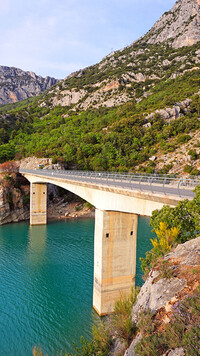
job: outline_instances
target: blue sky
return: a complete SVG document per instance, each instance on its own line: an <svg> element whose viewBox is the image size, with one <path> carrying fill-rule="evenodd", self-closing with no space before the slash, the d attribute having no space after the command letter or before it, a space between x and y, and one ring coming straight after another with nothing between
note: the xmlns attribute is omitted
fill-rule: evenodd
<svg viewBox="0 0 200 356"><path fill-rule="evenodd" d="M25 70L29 70L43 76L49 75L58 78L64 78L72 72L98 62L111 51L120 49L130 44L148 31L164 12L170 10L176 0L55 0L0 0L0 50L1 56L0 65L14 66Z"/></svg>

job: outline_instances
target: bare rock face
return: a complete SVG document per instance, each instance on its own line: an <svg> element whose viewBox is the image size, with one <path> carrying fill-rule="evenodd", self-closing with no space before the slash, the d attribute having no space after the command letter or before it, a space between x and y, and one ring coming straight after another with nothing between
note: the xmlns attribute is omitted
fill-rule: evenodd
<svg viewBox="0 0 200 356"><path fill-rule="evenodd" d="M58 82L58 80L54 78L48 76L45 78L38 76L32 72L26 72L20 69L12 67L0 66L0 105L17 102L39 94L43 91L50 88L50 87Z"/></svg>
<svg viewBox="0 0 200 356"><path fill-rule="evenodd" d="M21 189L21 190L14 188L12 190L12 206L10 205L8 200L7 197L7 192L5 188L4 187L0 187L0 225L1 225L13 222L23 221L29 219L29 208L27 204L25 204L24 199L29 193L29 187L25 186L24 185Z"/></svg>
<svg viewBox="0 0 200 356"><path fill-rule="evenodd" d="M179 348L177 348L173 350L171 350L164 354L163 356L184 356L185 354L185 352L183 348L181 347Z"/></svg>
<svg viewBox="0 0 200 356"><path fill-rule="evenodd" d="M174 260L174 259L178 260L180 264L182 264L192 266L199 266L200 264L200 237L197 237L197 238L186 242L186 243L178 245L174 251L169 253L165 258L167 260Z"/></svg>
<svg viewBox="0 0 200 356"><path fill-rule="evenodd" d="M146 310L150 310L153 312L155 312L166 305L172 298L186 286L186 282L184 279L174 278L168 279L164 278L159 280L156 283L155 280L160 273L156 271L151 272L142 288L141 289L137 299L137 301L133 308L133 321L137 323L140 313Z"/></svg>
<svg viewBox="0 0 200 356"><path fill-rule="evenodd" d="M163 16L157 21L153 27L143 38L146 42L150 44L154 44L163 42L167 42L175 48L179 48L185 46L190 46L196 43L200 40L200 0L178 0L170 11L163 14Z"/></svg>

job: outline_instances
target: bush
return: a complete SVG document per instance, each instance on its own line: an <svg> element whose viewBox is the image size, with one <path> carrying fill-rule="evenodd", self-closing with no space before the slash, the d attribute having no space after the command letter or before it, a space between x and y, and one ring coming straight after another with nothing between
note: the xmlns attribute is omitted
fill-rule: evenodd
<svg viewBox="0 0 200 356"><path fill-rule="evenodd" d="M112 327L117 338L121 340L127 347L136 331L136 327L135 323L132 322L132 307L136 299L136 297L137 293L133 292L132 292L130 296L126 297L127 296L121 296L121 298L115 303L113 316L111 317L111 321Z"/></svg>
<svg viewBox="0 0 200 356"><path fill-rule="evenodd" d="M187 143L191 138L191 136L187 134L182 134L184 135L180 135L177 139L177 142L183 144L183 143Z"/></svg>
<svg viewBox="0 0 200 356"><path fill-rule="evenodd" d="M190 158L193 160L197 160L199 158L199 154L197 154L196 150L191 150L193 149L189 150L188 155L190 155Z"/></svg>
<svg viewBox="0 0 200 356"><path fill-rule="evenodd" d="M191 173L192 169L192 166L187 164L184 166L184 172L187 173Z"/></svg>
<svg viewBox="0 0 200 356"><path fill-rule="evenodd" d="M151 240L153 247L151 250L146 253L146 257L144 258L140 258L141 263L141 267L146 276L148 274L151 268L157 264L159 258L162 257L171 250L172 246L174 246L177 237L179 233L179 228L175 227L168 228L165 222L160 222L159 227L155 229L156 234L157 238Z"/></svg>

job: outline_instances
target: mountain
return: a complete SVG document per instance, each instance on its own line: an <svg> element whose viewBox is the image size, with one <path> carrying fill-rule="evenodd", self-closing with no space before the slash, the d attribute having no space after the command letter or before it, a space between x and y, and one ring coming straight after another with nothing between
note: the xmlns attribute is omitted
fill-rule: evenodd
<svg viewBox="0 0 200 356"><path fill-rule="evenodd" d="M185 46L190 46L196 43L200 40L200 0L180 0L175 3L171 11L164 13L162 17L157 21L153 27L141 40L150 44L155 44L164 42L167 43L175 48L179 48Z"/></svg>
<svg viewBox="0 0 200 356"><path fill-rule="evenodd" d="M32 72L26 72L22 70L17 68L4 66L0 66L0 105L4 104L13 103L20 101L39 94L43 91L50 88L50 87L59 81L54 78L48 77L42 78L44 77L38 76Z"/></svg>
<svg viewBox="0 0 200 356"><path fill-rule="evenodd" d="M37 97L18 103L0 107L0 162L10 159L32 156L53 158L54 163L63 162L68 169L135 171L151 173L163 173L200 174L200 50L199 21L200 11L199 0L179 0L168 13L163 15L148 33L127 47L109 54L99 63L73 73ZM187 47L185 41L187 37ZM168 38L166 34L167 27Z"/></svg>
<svg viewBox="0 0 200 356"><path fill-rule="evenodd" d="M200 49L199 45L200 37L200 0L178 0L171 10L162 16L148 33L129 46L121 50L111 53L107 56L98 64L73 73L64 80L61 85L54 90L51 101L53 105L73 106L73 110L85 110L91 107L97 108L101 106L111 107L122 104L130 100L134 97L137 100L147 95L147 92L158 80L172 78L181 74L186 70L191 69L200 63ZM191 46L197 44L198 46L191 48Z"/></svg>

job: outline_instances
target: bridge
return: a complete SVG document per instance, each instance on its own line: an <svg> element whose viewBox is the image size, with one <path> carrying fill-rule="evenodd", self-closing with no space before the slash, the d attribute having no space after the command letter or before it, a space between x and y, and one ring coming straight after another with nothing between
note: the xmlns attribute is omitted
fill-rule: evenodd
<svg viewBox="0 0 200 356"><path fill-rule="evenodd" d="M153 175L142 175L99 172L46 170L42 169L33 170L21 169L20 173L28 179L31 185L30 194L30 225L47 224L47 184L50 183L61 187L77 195L95 206L94 264L93 306L99 315L104 315L112 312L114 304L121 294L129 294L132 286L135 286L137 233L138 215L151 216L153 210L160 209L166 204L173 207L177 205L180 200L194 198L194 187L200 183L198 178L191 179Z"/></svg>

